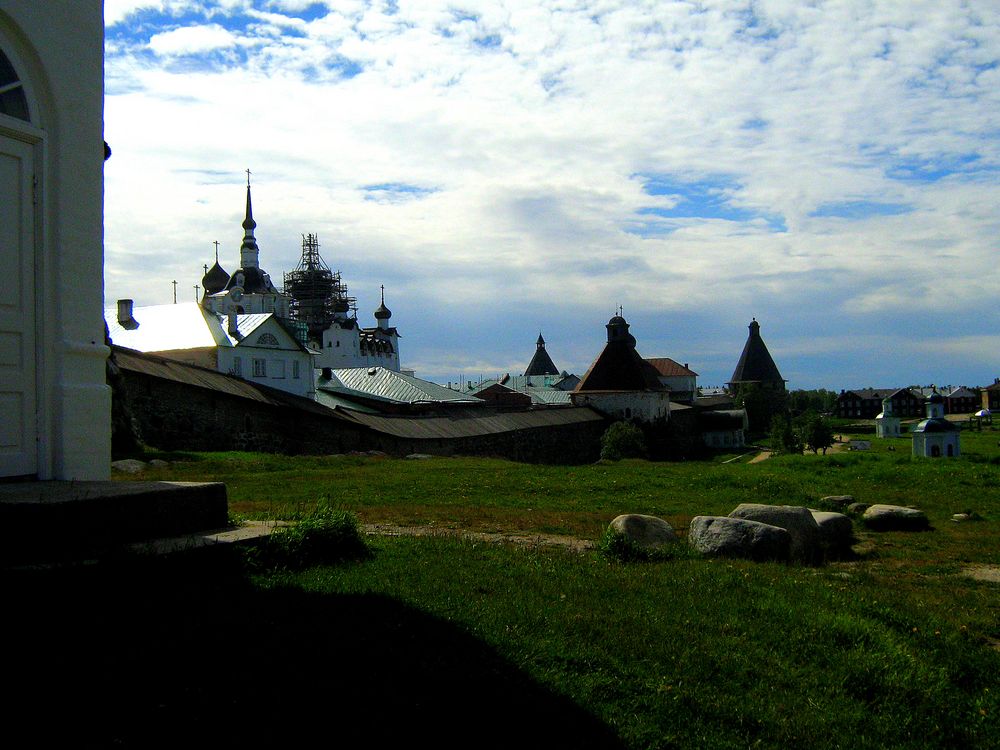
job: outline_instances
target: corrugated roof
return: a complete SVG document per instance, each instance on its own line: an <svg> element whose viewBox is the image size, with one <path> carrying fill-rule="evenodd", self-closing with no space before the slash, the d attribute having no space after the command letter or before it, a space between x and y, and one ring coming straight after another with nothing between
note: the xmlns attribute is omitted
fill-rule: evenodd
<svg viewBox="0 0 1000 750"><path fill-rule="evenodd" d="M380 367L350 368L334 369L330 380L317 383L317 390L340 391L398 403L438 403L442 402L472 404L482 404L482 400L467 394L460 393L440 385Z"/></svg>
<svg viewBox="0 0 1000 750"><path fill-rule="evenodd" d="M587 407L571 407L573 408L502 413L455 418L439 417L415 418L351 413L350 417L355 421L378 431L408 439L439 439L472 437L482 435L503 433L532 428L559 426L603 421L603 417Z"/></svg>

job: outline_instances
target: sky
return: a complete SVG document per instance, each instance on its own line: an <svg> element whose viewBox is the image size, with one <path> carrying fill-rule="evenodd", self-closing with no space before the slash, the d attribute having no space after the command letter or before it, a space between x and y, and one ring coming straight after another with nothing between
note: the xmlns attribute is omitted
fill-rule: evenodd
<svg viewBox="0 0 1000 750"><path fill-rule="evenodd" d="M250 168L261 267L276 280L297 265L304 233L318 234L321 255L357 298L360 324L371 327L381 284L399 332L402 366L440 383L524 372L541 331L556 367L582 375L606 342L605 324L620 305L643 357L671 357L699 373L698 385L722 385L732 376L753 318L790 389L990 384L1000 373L1000 8L994 0L684 2L621 0L530 0L506 3L450 0L106 0L105 136L114 153L105 166L105 299L132 298L137 306L172 302L175 279L179 301L191 300L219 241L219 262L230 273L238 266L247 175Z"/></svg>

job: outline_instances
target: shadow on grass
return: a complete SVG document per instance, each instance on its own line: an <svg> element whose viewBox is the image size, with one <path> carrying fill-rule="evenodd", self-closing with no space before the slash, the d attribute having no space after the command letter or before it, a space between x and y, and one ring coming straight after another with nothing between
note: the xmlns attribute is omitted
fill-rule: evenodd
<svg viewBox="0 0 1000 750"><path fill-rule="evenodd" d="M538 684L488 646L449 623L382 595L322 595L291 589L262 590L251 585L234 559L219 556L40 572L6 572L0 578L5 595L3 704L8 733L32 738L34 746L65 738L75 747L177 747L214 742L222 746L294 747L317 744L345 747L427 744L436 747L620 747L615 734L595 717Z"/></svg>

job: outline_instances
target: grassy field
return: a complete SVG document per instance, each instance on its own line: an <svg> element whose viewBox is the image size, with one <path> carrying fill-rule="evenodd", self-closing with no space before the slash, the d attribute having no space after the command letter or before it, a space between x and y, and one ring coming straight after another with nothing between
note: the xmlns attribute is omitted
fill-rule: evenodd
<svg viewBox="0 0 1000 750"><path fill-rule="evenodd" d="M596 540L618 512L661 515L683 531L694 514L726 514L739 502L816 505L824 494L853 494L859 502L911 504L926 510L934 529L919 533L874 533L855 528L863 551L857 560L816 567L695 559L623 564L593 552L495 545L442 537L373 538L371 559L295 572L202 566L179 572L130 567L109 575L81 572L51 599L74 602L89 590L93 638L131 653L102 664L122 685L110 696L128 709L114 740L140 747L150 731L222 731L229 739L301 742L310 720L329 724L331 741L474 747L997 747L1000 732L1000 584L962 575L971 566L1000 565L1000 432L963 433L963 458L935 461L910 459L908 441L873 441L872 452L780 457L755 464L626 462L575 467L536 466L481 459L402 460L376 457L283 457L255 454L198 454L136 478L226 481L233 511L252 518L295 518L323 499L368 523L421 524L447 528L570 534ZM971 509L984 520L954 524L951 514ZM84 673L98 657L74 652ZM139 680L136 659L160 681Z"/></svg>

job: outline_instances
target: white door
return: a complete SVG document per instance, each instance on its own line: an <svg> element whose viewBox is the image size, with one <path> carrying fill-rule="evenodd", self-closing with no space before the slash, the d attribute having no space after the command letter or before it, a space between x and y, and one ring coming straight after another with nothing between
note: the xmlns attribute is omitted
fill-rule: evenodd
<svg viewBox="0 0 1000 750"><path fill-rule="evenodd" d="M36 474L38 469L36 439L37 432L35 370L35 276L33 182L33 149L29 144L0 135L0 477Z"/></svg>

